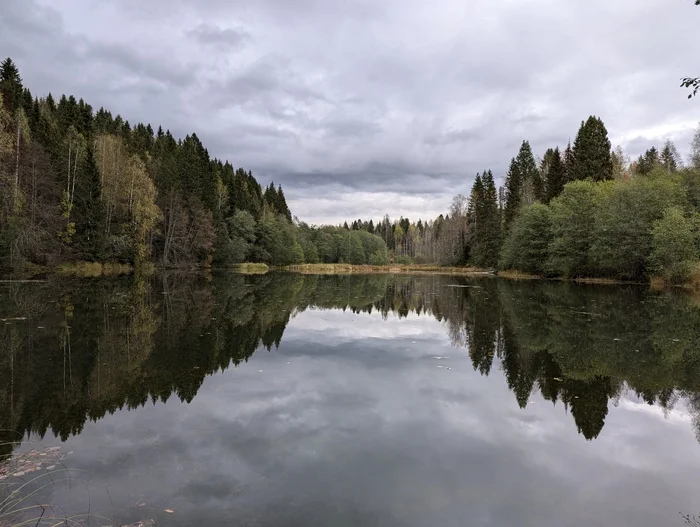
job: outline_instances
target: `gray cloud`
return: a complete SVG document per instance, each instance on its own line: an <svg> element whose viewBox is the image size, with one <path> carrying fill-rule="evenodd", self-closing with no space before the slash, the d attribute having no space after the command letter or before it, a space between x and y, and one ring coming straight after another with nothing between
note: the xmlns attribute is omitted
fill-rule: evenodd
<svg viewBox="0 0 700 527"><path fill-rule="evenodd" d="M241 28L223 28L213 25L203 23L192 29L187 31L187 34L198 42L207 45L212 45L226 49L236 49L250 42L252 37L248 32Z"/></svg>
<svg viewBox="0 0 700 527"><path fill-rule="evenodd" d="M381 203L392 216L430 217L446 209L452 194L467 194L475 173L490 167L501 178L523 139L529 139L538 155L573 138L581 121L591 114L600 115L607 124L613 143L622 145L633 159L649 146L671 137L684 154L694 126L696 101L688 102L678 84L681 76L694 73L695 53L676 36L694 33L700 13L688 0L659 5L655 0L594 1L564 5L553 0L506 2L446 0L437 10L428 0L372 2L368 0L262 0L258 2L209 0L199 2L116 0L97 4L83 0L72 0L58 6L48 0L7 0L0 15L0 49L17 60L26 83L37 93L74 93L96 107L104 106L132 121L158 123L179 135L196 132L214 155L252 170L265 183L272 179L285 185L293 210L309 222L342 221L341 213L350 218L380 213L373 205ZM404 210L393 197L398 191L425 198ZM344 201L335 209L314 198L340 193Z"/></svg>

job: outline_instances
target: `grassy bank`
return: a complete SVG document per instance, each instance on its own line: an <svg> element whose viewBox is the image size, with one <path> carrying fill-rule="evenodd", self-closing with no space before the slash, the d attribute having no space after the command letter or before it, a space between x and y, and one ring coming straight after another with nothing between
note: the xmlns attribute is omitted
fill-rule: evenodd
<svg viewBox="0 0 700 527"><path fill-rule="evenodd" d="M233 269L237 272L244 274L263 274L268 273L269 269L268 265L261 263L243 263L243 264L234 265Z"/></svg>
<svg viewBox="0 0 700 527"><path fill-rule="evenodd" d="M98 262L77 262L62 264L57 268L58 275L75 277L92 278L110 276L119 276L133 273L134 269L131 265L111 262L104 263Z"/></svg>
<svg viewBox="0 0 700 527"><path fill-rule="evenodd" d="M512 270L508 270L504 271L500 271L496 274L501 277L513 280L540 280L544 278L544 277L537 275L525 273L520 271Z"/></svg>
<svg viewBox="0 0 700 527"><path fill-rule="evenodd" d="M487 275L492 274L485 270L471 267L445 267L430 265L407 265L391 264L382 266L364 265L338 264L304 264L282 267L283 270L307 274L387 274L453 274L476 275Z"/></svg>

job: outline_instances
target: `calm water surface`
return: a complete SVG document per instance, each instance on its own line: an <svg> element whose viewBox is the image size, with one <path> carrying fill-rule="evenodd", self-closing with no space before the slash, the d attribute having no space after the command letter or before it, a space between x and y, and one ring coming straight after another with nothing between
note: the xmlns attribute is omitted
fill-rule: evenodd
<svg viewBox="0 0 700 527"><path fill-rule="evenodd" d="M684 294L662 294L631 287L607 287L434 276L330 276L272 275L167 276L146 280L63 281L5 286L0 292L0 443L23 437L0 452L10 463L20 455L58 445L62 477L33 496L31 503L51 503L66 516L89 512L123 524L154 518L158 525L409 526L683 526L683 515L700 511L700 301ZM41 473L0 480L0 495L16 482ZM92 517L82 524L105 525L106 521Z"/></svg>

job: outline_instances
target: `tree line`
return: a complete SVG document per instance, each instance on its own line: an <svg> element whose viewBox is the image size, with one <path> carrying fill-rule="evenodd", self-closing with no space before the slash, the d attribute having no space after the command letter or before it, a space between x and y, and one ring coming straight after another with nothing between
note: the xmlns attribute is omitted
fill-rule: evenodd
<svg viewBox="0 0 700 527"><path fill-rule="evenodd" d="M88 103L71 95L36 97L24 86L17 66L9 57L0 64L0 269L34 265L51 267L61 263L82 261L179 266L224 265L249 261L280 265L317 261L365 263L386 263L386 253L380 238L361 235L341 236L335 228L313 229L294 221L282 187L271 184L264 189L251 172L211 156L195 133L178 140L167 130L140 123L134 125L101 107L96 113Z"/></svg>
<svg viewBox="0 0 700 527"><path fill-rule="evenodd" d="M391 258L414 262L520 271L540 275L566 277L601 277L639 280L656 276L673 283L686 282L700 273L700 128L695 132L687 164L669 139L659 147L653 146L635 160L631 160L620 147L612 148L605 125L599 117L591 116L581 124L573 144L548 148L538 160L528 140L523 141L516 156L512 158L502 186L497 187L490 169L477 174L469 196L455 195L448 213L433 220L412 222L404 218L391 223L387 215L378 225L358 219L349 228L375 232L386 241Z"/></svg>

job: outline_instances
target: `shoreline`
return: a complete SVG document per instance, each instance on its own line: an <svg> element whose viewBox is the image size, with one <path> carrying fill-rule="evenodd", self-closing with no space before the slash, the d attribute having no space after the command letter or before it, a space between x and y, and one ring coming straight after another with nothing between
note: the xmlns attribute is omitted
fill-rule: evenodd
<svg viewBox="0 0 700 527"><path fill-rule="evenodd" d="M659 291L678 289L697 293L697 288L691 283L671 284L657 277L650 277L648 281L636 281L596 277L578 277L574 278L550 277L511 270L500 271L471 267L440 266L431 264L398 264L376 265L328 264L304 264L284 266L269 266L263 263L245 263L222 267L202 266L157 266L150 263L141 267L111 262L72 262L49 267L34 265L12 269L5 269L5 273L0 273L0 283L19 283L42 282L49 276L57 276L67 278L93 278L126 276L138 273L148 275L160 272L169 272L230 271L243 274L265 274L269 272L288 272L309 275L395 274L430 275L443 275L502 278L510 280L565 282L593 285L627 285L646 286Z"/></svg>
<svg viewBox="0 0 700 527"><path fill-rule="evenodd" d="M393 264L375 266L371 265L329 264L302 264L298 265L275 267L271 269L302 274L332 275L341 274L431 274L454 275L483 276L496 276L496 273L488 270L471 267L444 267L432 265L409 265Z"/></svg>

